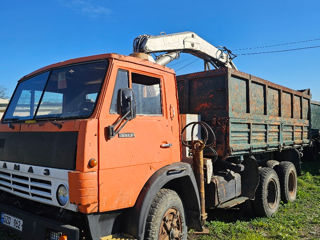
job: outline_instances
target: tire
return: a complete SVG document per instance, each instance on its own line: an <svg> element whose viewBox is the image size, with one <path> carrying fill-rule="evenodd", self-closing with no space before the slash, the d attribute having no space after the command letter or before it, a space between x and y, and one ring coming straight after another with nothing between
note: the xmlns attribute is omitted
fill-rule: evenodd
<svg viewBox="0 0 320 240"><path fill-rule="evenodd" d="M268 160L266 163L266 167L268 167L274 169L279 165L279 161L273 160Z"/></svg>
<svg viewBox="0 0 320 240"><path fill-rule="evenodd" d="M271 168L266 167L259 170L260 180L259 185L256 191L255 198L253 205L256 216L266 217L270 217L274 215L278 210L280 202L280 184L279 179L276 172Z"/></svg>
<svg viewBox="0 0 320 240"><path fill-rule="evenodd" d="M281 199L284 203L291 202L295 201L297 192L297 172L294 164L290 162L286 161L282 161L284 162L281 162L277 170L278 175L279 177L281 189Z"/></svg>
<svg viewBox="0 0 320 240"><path fill-rule="evenodd" d="M149 240L177 239L182 240L187 240L187 229L184 209L183 204L180 198L176 192L172 190L168 189L161 189L154 198L152 203L150 209L147 219L145 235L144 239Z"/></svg>

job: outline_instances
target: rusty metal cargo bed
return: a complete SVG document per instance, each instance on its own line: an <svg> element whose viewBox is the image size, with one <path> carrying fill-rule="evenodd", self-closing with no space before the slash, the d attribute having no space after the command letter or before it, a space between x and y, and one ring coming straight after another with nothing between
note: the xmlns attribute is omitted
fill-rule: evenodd
<svg viewBox="0 0 320 240"><path fill-rule="evenodd" d="M221 158L226 158L232 156L269 151L275 151L308 145L309 141L308 135L310 115L310 91L296 91L273 83L254 76L231 69L218 69L220 70L209 71L177 76L178 93L180 112L184 114L200 114L202 120L208 123L214 129L217 139L216 150Z"/></svg>

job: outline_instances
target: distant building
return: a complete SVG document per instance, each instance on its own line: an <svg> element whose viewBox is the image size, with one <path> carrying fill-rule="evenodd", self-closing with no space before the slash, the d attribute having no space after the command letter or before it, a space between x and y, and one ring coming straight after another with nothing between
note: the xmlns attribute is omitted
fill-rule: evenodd
<svg viewBox="0 0 320 240"><path fill-rule="evenodd" d="M0 97L0 119L1 119L4 112L8 104L9 100L7 99L1 99Z"/></svg>

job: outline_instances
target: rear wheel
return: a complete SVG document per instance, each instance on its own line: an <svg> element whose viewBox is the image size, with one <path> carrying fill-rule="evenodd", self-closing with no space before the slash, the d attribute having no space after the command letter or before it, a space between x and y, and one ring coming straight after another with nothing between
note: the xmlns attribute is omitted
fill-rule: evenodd
<svg viewBox="0 0 320 240"><path fill-rule="evenodd" d="M161 189L155 197L152 203L147 220L146 227L146 234L145 239L150 240L187 240L187 229L184 210L182 202L178 195L175 191L168 189Z"/></svg>
<svg viewBox="0 0 320 240"><path fill-rule="evenodd" d="M277 211L279 207L280 199L280 184L279 179L276 172L271 168L266 167L259 170L260 180L259 185L256 191L255 198L253 204L256 215L264 217L265 216L269 217L274 215Z"/></svg>
<svg viewBox="0 0 320 240"><path fill-rule="evenodd" d="M281 200L286 203L295 201L297 192L297 174L296 169L293 163L286 161L284 161L279 164L279 166L277 170L280 182L281 188Z"/></svg>

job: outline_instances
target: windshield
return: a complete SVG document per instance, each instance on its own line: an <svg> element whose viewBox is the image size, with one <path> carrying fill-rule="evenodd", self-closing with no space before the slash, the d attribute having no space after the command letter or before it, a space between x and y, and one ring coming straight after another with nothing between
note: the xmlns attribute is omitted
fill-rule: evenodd
<svg viewBox="0 0 320 240"><path fill-rule="evenodd" d="M89 117L92 113L106 73L108 60L103 61L80 64L56 69L42 73L19 83L6 112L3 120L8 122L13 121L21 121L52 118L53 119L76 118L82 118Z"/></svg>

